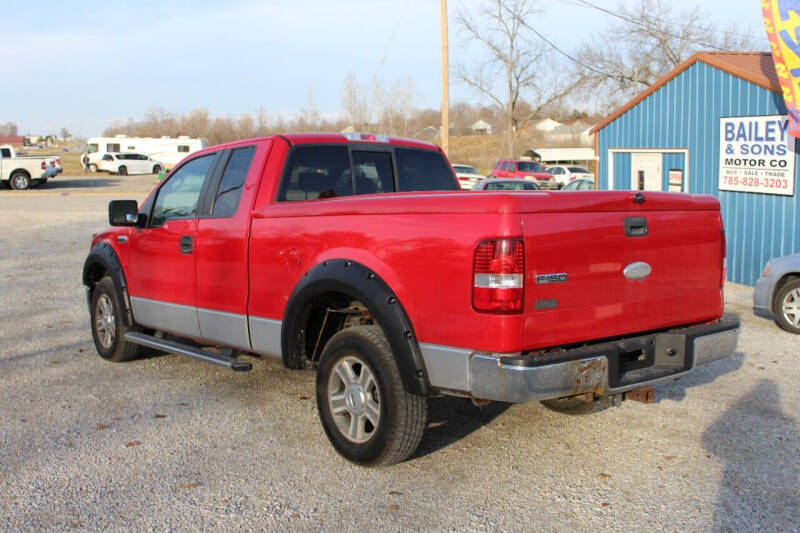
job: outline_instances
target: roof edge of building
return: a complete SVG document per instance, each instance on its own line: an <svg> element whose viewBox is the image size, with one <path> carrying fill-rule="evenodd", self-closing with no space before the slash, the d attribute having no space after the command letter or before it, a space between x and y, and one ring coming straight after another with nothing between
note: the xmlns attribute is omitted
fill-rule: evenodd
<svg viewBox="0 0 800 533"><path fill-rule="evenodd" d="M590 130L588 134L595 134L662 87L680 74L699 61L738 77L742 78L758 86L776 93L781 93L780 85L772 82L768 77L758 78L747 72L739 71L727 63L719 60L719 56L742 55L772 56L770 52L754 52L750 51L730 52L697 52L665 75L660 78L652 85L641 92L628 102L610 114Z"/></svg>

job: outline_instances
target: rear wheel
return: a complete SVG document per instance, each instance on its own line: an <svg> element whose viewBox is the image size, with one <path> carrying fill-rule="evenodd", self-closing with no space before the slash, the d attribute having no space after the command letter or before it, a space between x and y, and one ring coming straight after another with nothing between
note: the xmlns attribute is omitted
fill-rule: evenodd
<svg viewBox="0 0 800 533"><path fill-rule="evenodd" d="M96 173L98 169L96 164L89 164L88 167L89 172L94 173Z"/></svg>
<svg viewBox="0 0 800 533"><path fill-rule="evenodd" d="M11 175L10 180L10 185L12 189L17 190L25 190L29 188L31 184L31 179L29 175L25 172L21 171L17 171Z"/></svg>
<svg viewBox="0 0 800 533"><path fill-rule="evenodd" d="M104 359L116 362L123 362L137 358L141 351L141 346L124 340L124 335L132 329L124 325L122 317L122 310L114 284L110 277L104 277L96 285L92 294L91 317L91 326L94 343L98 353Z"/></svg>
<svg viewBox="0 0 800 533"><path fill-rule="evenodd" d="M776 298L775 314L777 324L783 329L791 333L800 334L800 279L795 279L785 284L778 292Z"/></svg>
<svg viewBox="0 0 800 533"><path fill-rule="evenodd" d="M322 353L317 375L316 392L318 410L323 427L334 448L347 459L357 463L371 465L388 465L402 461L415 451L423 435L427 417L427 401L425 397L407 393L404 389L400 373L388 342L379 326L359 326L342 330L329 340Z"/></svg>
<svg viewBox="0 0 800 533"><path fill-rule="evenodd" d="M118 169L117 174L123 176L128 174L128 172L126 166L120 166Z"/></svg>

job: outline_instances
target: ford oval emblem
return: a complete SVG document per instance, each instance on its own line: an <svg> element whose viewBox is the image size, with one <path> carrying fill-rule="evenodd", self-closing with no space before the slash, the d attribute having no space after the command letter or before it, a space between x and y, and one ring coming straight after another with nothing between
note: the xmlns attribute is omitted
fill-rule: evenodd
<svg viewBox="0 0 800 533"><path fill-rule="evenodd" d="M652 272L651 266L644 262L639 261L628 264L624 269L623 273L626 278L633 280L641 280L647 278Z"/></svg>

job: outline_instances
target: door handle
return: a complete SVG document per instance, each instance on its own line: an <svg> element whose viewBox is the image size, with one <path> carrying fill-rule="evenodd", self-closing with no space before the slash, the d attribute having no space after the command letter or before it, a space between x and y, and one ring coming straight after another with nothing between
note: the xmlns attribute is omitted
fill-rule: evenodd
<svg viewBox="0 0 800 533"><path fill-rule="evenodd" d="M185 254L191 254L193 251L193 237L190 235L183 235L180 239L180 253Z"/></svg>
<svg viewBox="0 0 800 533"><path fill-rule="evenodd" d="M648 233L648 223L646 217L626 217L624 221L625 231L626 236L633 237L645 237Z"/></svg>

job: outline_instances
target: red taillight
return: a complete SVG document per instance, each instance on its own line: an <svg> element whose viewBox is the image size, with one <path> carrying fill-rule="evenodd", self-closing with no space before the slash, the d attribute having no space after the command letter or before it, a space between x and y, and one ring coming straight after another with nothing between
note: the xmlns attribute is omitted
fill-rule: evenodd
<svg viewBox="0 0 800 533"><path fill-rule="evenodd" d="M478 311L500 313L521 313L523 309L524 271L524 245L522 239L499 239L480 242L477 246L474 258L473 281L473 307Z"/></svg>
<svg viewBox="0 0 800 533"><path fill-rule="evenodd" d="M41 165L41 169L44 170L46 169L46 162L44 161L42 161Z"/></svg>
<svg viewBox="0 0 800 533"><path fill-rule="evenodd" d="M721 271L720 288L724 287L725 281L727 276L726 259L727 255L726 236L724 228L721 231Z"/></svg>

